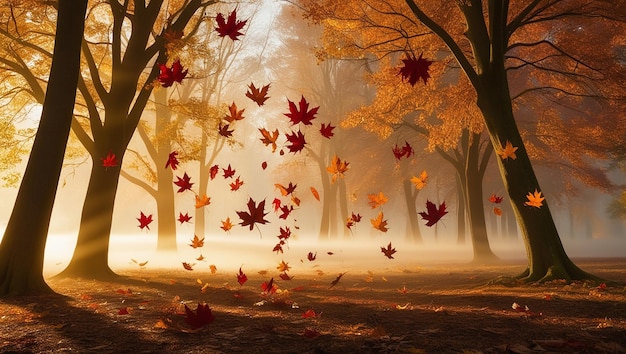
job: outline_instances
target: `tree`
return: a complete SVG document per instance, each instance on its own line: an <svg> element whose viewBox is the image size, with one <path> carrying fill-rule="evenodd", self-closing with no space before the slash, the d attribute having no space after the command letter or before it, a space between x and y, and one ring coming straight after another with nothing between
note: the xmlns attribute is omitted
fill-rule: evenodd
<svg viewBox="0 0 626 354"><path fill-rule="evenodd" d="M33 294L53 292L44 281L42 274L44 253L50 218L62 167L64 153L70 130L76 94L80 63L80 52L87 1L60 0L58 4L58 14L56 34L51 69L39 127L33 145L31 153L12 213L0 247L0 296Z"/></svg>
<svg viewBox="0 0 626 354"><path fill-rule="evenodd" d="M335 35L334 43L342 42L338 48L347 53L356 54L365 49L383 56L390 52L411 50L426 42L420 39L444 45L468 79L476 95L476 105L482 114L494 151L504 153L506 144L511 144L509 151L516 148L516 158L498 158L499 169L510 201L523 234L528 256L528 267L522 276L527 281L546 280L554 278L581 279L593 277L575 266L564 251L547 203L528 206L527 194L541 191L513 113L512 98L530 92L568 98L564 104L579 103L581 97L590 97L614 104L620 102L615 95L618 79L622 74L615 67L611 44L624 32L622 18L616 18L623 13L625 2L561 0L546 1L538 0L525 4L510 4L506 1L501 2L463 1L445 4L407 0L406 4L393 1L378 1L365 3L325 3L326 8L315 6L309 12L313 18L323 19L325 14L343 12L353 26L342 35ZM387 15L396 16L398 26L381 27L392 39L382 42L376 39L374 21L362 26L354 25L361 15L368 20ZM590 30L584 33L598 45L593 47L577 45L565 34L574 30ZM510 82L508 69L530 69L524 73L529 80L525 82L518 80ZM608 66L602 68L591 65L593 58ZM350 35L363 29L357 41L351 41ZM526 90L514 85L521 84Z"/></svg>

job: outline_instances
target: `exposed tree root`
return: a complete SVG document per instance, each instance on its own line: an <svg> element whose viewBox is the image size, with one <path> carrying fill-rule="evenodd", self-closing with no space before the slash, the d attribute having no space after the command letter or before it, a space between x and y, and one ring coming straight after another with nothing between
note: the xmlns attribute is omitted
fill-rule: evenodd
<svg viewBox="0 0 626 354"><path fill-rule="evenodd" d="M70 265L64 270L60 273L54 276L54 278L78 278L95 280L104 281L122 281L125 277L120 275L116 273L108 266L104 267L94 267Z"/></svg>

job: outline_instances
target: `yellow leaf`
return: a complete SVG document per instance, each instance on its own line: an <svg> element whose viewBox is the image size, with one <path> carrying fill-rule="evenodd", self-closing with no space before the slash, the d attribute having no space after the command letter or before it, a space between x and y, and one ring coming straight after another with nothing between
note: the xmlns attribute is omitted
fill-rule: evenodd
<svg viewBox="0 0 626 354"><path fill-rule="evenodd" d="M383 232L387 232L388 231L387 224L387 220L383 220L384 216L383 212L381 210L378 215L375 219L371 219L371 223L374 228Z"/></svg>
<svg viewBox="0 0 626 354"><path fill-rule="evenodd" d="M422 172L419 177L413 176L410 180L415 186L417 190L421 190L426 184L426 180L428 176L427 172L424 170Z"/></svg>
<svg viewBox="0 0 626 354"><path fill-rule="evenodd" d="M205 194L201 196L203 197L196 195L196 205L195 203L196 208L200 208L206 206L210 204L210 197L209 197Z"/></svg>
<svg viewBox="0 0 626 354"><path fill-rule="evenodd" d="M369 203L368 201L368 203L371 207L373 209L385 204L388 202L388 198L381 192L378 193L380 194L368 194Z"/></svg>
<svg viewBox="0 0 626 354"><path fill-rule="evenodd" d="M338 157L335 154L329 166L328 165L326 169L332 176L332 183L336 182L337 178L341 177L342 178L344 177L344 173L349 169L348 164L349 166L349 162L345 161L343 161Z"/></svg>
<svg viewBox="0 0 626 354"><path fill-rule="evenodd" d="M288 271L291 267L283 260L284 261L281 261L277 267L277 268L279 271L280 272L284 272Z"/></svg>
<svg viewBox="0 0 626 354"><path fill-rule="evenodd" d="M529 192L527 196L526 196L528 200L524 203L524 205L539 208L543 205L542 201L546 198L542 197L542 192L538 192L535 188L534 194Z"/></svg>
<svg viewBox="0 0 626 354"><path fill-rule="evenodd" d="M502 160L504 160L510 157L512 160L516 160L516 156L515 152L518 148L519 147L514 147L511 142L507 140L505 144L505 145L504 149L498 148L496 151L499 156L500 156Z"/></svg>

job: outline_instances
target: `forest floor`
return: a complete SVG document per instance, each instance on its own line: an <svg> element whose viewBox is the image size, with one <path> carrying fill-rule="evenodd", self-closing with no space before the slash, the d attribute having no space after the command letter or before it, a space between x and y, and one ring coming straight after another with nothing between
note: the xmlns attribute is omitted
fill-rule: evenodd
<svg viewBox="0 0 626 354"><path fill-rule="evenodd" d="M48 279L50 286L65 297L51 296L0 300L0 353L57 353L62 352L131 353L365 353L396 352L419 353L532 353L540 352L626 353L626 259L576 260L582 268L615 283L554 282L543 284L518 284L514 280L490 286L490 281L501 275L514 275L524 269L522 264L483 267L435 266L370 273L347 272L333 288L329 287L339 273L313 270L308 274L299 274L289 281L280 279L276 270L248 272L248 281L241 287L232 272L195 272L180 270L131 269L117 271L126 277L125 281L114 282L62 279ZM194 330L187 322L186 305L195 313L199 302L208 304L214 317L212 322ZM279 290L272 294L265 293L259 286L273 277ZM199 321L211 319L200 314Z"/></svg>

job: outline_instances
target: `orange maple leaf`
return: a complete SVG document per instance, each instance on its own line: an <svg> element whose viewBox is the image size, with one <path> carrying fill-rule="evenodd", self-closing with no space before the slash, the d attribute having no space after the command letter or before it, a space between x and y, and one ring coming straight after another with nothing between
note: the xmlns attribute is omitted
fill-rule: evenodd
<svg viewBox="0 0 626 354"><path fill-rule="evenodd" d="M502 161L510 157L512 160L516 160L516 156L515 152L518 148L519 147L514 147L511 142L507 140L503 149L501 148L497 148L496 150L497 154L501 157Z"/></svg>
<svg viewBox="0 0 626 354"><path fill-rule="evenodd" d="M279 133L278 129L276 129L272 132L270 132L264 128L260 128L258 129L263 137L260 139L262 143L266 146L272 145L272 152L276 152L275 151L277 147L276 141L279 137Z"/></svg>
<svg viewBox="0 0 626 354"><path fill-rule="evenodd" d="M410 180L410 182L414 184L417 190L420 190L424 188L426 184L426 181L428 177L426 170L425 170L423 171L422 171L419 177L415 176L413 176Z"/></svg>
<svg viewBox="0 0 626 354"><path fill-rule="evenodd" d="M277 268L279 272L286 272L290 270L291 268L288 264L288 262L286 262L283 260L278 264Z"/></svg>
<svg viewBox="0 0 626 354"><path fill-rule="evenodd" d="M221 228L225 231L229 231L232 227L233 226L229 217L226 218L228 219L221 221L222 225Z"/></svg>
<svg viewBox="0 0 626 354"><path fill-rule="evenodd" d="M382 193L384 192L379 192L379 194L368 194L368 198L369 200L368 205L370 205L372 209L374 209L378 207L387 203L388 202L388 198Z"/></svg>
<svg viewBox="0 0 626 354"><path fill-rule="evenodd" d="M202 207L210 205L210 197L209 197L205 194L203 194L202 197L196 195L196 201L195 205L197 209Z"/></svg>
<svg viewBox="0 0 626 354"><path fill-rule="evenodd" d="M387 232L388 230L387 224L387 220L383 220L384 216L383 212L381 211L380 211L376 218L370 220L372 225L374 228L383 232Z"/></svg>
<svg viewBox="0 0 626 354"><path fill-rule="evenodd" d="M238 111L237 108L236 104L233 102L229 107L229 113L231 114L224 117L222 118L228 122L229 123L233 123L231 122L236 121L244 119L243 115L242 115L245 110L245 109Z"/></svg>
<svg viewBox="0 0 626 354"><path fill-rule="evenodd" d="M204 237L200 239L197 235L194 235L194 238L192 239L191 240L192 243L188 245L190 246L195 249L195 248L199 248L203 247L204 243Z"/></svg>
<svg viewBox="0 0 626 354"><path fill-rule="evenodd" d="M336 182L337 178L341 177L342 178L344 177L344 173L349 169L349 162L345 161L343 161L338 157L335 154L329 166L328 165L326 169L332 176L332 183Z"/></svg>
<svg viewBox="0 0 626 354"><path fill-rule="evenodd" d="M527 201L523 205L539 208L543 205L542 201L546 198L542 197L542 192L538 192L535 188L534 194L529 192L527 196Z"/></svg>
<svg viewBox="0 0 626 354"><path fill-rule="evenodd" d="M249 89L250 90L246 92L246 96L258 104L258 106L262 106L269 97L267 96L269 88L270 88L270 84L263 86L259 89L255 87L254 83L252 83L248 86Z"/></svg>

